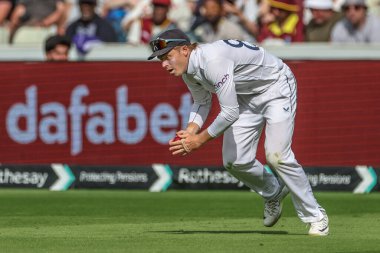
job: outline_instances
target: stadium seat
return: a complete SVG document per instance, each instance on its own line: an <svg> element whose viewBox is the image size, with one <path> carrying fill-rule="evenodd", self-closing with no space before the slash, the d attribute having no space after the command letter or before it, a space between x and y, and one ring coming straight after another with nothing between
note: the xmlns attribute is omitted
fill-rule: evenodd
<svg viewBox="0 0 380 253"><path fill-rule="evenodd" d="M15 35L13 43L16 44L43 44L45 39L51 34L55 33L54 32L52 28L33 27L27 26L21 26L17 31Z"/></svg>
<svg viewBox="0 0 380 253"><path fill-rule="evenodd" d="M5 27L0 26L0 44L6 44L8 39L9 34L9 30Z"/></svg>

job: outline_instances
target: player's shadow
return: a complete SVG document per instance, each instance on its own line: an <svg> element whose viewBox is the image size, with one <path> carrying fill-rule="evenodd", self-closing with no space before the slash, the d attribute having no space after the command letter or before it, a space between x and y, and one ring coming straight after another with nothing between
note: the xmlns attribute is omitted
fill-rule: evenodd
<svg viewBox="0 0 380 253"><path fill-rule="evenodd" d="M151 231L154 232L158 233L177 234L184 234L182 235L191 234L259 234L286 235L290 234L286 231L274 231L254 230L174 230L170 231Z"/></svg>

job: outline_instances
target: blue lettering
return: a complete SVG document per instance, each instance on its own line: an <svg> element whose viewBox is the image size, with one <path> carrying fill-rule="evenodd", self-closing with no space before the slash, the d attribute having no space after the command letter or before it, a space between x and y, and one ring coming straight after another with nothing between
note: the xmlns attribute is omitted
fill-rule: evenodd
<svg viewBox="0 0 380 253"><path fill-rule="evenodd" d="M259 50L259 47L257 46L244 41L245 42L238 40L223 40L223 42L224 42L228 45L236 48L240 48L244 46L245 47L252 50ZM234 43L235 42L237 43Z"/></svg>
<svg viewBox="0 0 380 253"><path fill-rule="evenodd" d="M229 78L229 74L228 74L224 75L224 76L221 81L217 83L214 85L215 89L219 89L228 79Z"/></svg>

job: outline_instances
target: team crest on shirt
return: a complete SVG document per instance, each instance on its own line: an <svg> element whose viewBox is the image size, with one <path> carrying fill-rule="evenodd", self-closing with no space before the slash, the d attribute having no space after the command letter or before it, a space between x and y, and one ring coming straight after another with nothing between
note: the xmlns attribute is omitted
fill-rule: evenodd
<svg viewBox="0 0 380 253"><path fill-rule="evenodd" d="M214 85L215 90L219 89L223 84L225 84L229 77L229 74L228 74L224 75L224 76L221 81L220 81Z"/></svg>

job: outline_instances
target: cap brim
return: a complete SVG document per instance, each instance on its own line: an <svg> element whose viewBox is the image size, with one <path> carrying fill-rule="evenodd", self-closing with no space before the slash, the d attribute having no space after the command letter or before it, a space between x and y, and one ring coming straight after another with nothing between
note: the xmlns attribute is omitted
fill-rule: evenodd
<svg viewBox="0 0 380 253"><path fill-rule="evenodd" d="M175 46L169 46L160 50L156 51L149 56L148 59L149 60L151 60L155 58L156 57L163 55L167 53L175 47Z"/></svg>

